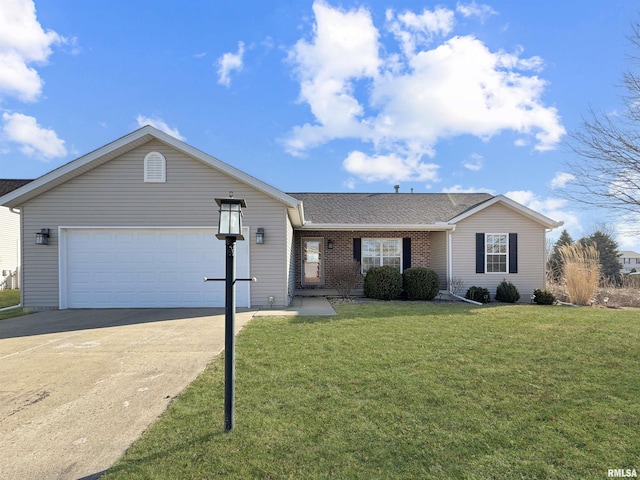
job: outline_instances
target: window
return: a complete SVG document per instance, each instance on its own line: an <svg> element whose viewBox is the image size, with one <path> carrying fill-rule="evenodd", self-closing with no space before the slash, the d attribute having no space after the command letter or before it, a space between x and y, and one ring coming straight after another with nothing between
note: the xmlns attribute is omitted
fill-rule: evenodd
<svg viewBox="0 0 640 480"><path fill-rule="evenodd" d="M518 274L518 233L502 234L476 233L476 246L475 253L476 273L501 273Z"/></svg>
<svg viewBox="0 0 640 480"><path fill-rule="evenodd" d="M371 267L390 266L402 271L402 239L362 239L361 250L361 258L362 272L366 273Z"/></svg>
<svg viewBox="0 0 640 480"><path fill-rule="evenodd" d="M507 268L508 260L508 234L486 234L485 244L486 252L486 273L505 273L509 270Z"/></svg>
<svg viewBox="0 0 640 480"><path fill-rule="evenodd" d="M144 182L158 183L162 183L166 182L166 161L164 156L158 152L149 152L144 159Z"/></svg>

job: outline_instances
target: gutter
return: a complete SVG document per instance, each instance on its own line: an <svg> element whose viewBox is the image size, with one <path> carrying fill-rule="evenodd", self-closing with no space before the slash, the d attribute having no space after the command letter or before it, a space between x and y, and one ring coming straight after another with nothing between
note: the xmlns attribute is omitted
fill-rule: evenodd
<svg viewBox="0 0 640 480"><path fill-rule="evenodd" d="M402 224L336 224L314 223L306 221L303 226L298 229L303 230L341 231L451 231L455 229L455 225L443 224L416 224L412 225Z"/></svg>

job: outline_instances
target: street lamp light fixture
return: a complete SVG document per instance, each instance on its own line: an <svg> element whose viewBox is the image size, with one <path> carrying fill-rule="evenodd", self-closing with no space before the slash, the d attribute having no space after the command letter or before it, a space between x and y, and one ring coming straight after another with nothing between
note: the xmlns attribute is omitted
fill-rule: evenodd
<svg viewBox="0 0 640 480"><path fill-rule="evenodd" d="M229 237L233 237L237 240L244 240L242 233L242 208L247 208L244 199L236 199L231 197L229 198L216 198L215 200L219 207L219 224L217 238L223 240Z"/></svg>

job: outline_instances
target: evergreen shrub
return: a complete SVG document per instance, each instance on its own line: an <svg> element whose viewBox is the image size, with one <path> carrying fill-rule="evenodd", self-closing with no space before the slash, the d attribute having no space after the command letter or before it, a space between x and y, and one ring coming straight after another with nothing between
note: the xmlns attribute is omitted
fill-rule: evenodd
<svg viewBox="0 0 640 480"><path fill-rule="evenodd" d="M402 283L403 285L402 275L397 269L390 266L383 266L381 267L373 267L368 270L365 276L364 283L364 293L366 297L375 299L386 300L393 300L399 298L402 292Z"/></svg>
<svg viewBox="0 0 640 480"><path fill-rule="evenodd" d="M487 288L480 287L476 286L472 286L466 291L465 298L481 303L490 303L490 294Z"/></svg>
<svg viewBox="0 0 640 480"><path fill-rule="evenodd" d="M440 290L440 279L436 272L430 268L418 267L412 267L404 271L403 280L404 289L408 300L433 300L438 294Z"/></svg>
<svg viewBox="0 0 640 480"><path fill-rule="evenodd" d="M497 287L495 299L498 301L508 303L515 303L521 298L516 286L513 283L503 280Z"/></svg>

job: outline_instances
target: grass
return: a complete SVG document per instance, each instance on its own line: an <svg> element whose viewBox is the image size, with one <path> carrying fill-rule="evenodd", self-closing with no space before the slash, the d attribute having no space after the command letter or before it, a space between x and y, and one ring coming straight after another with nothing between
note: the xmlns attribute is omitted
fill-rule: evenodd
<svg viewBox="0 0 640 480"><path fill-rule="evenodd" d="M20 304L20 290L14 289L9 290L0 290L0 308L8 307Z"/></svg>
<svg viewBox="0 0 640 480"><path fill-rule="evenodd" d="M514 305L473 307L463 304L441 304L404 302L375 302L368 304L338 306L337 318L254 319L237 338L235 429L229 433L223 433L223 358L218 357L102 479L322 479L326 478L399 479L539 479L606 478L608 468L637 468L640 455L640 321L639 311Z"/></svg>
<svg viewBox="0 0 640 480"><path fill-rule="evenodd" d="M0 309L7 307L18 305L20 302L20 290L13 289L11 290L0 290ZM25 315L28 313L22 309L12 309L14 310L3 311L5 312L0 311L0 320L2 320L19 316Z"/></svg>

